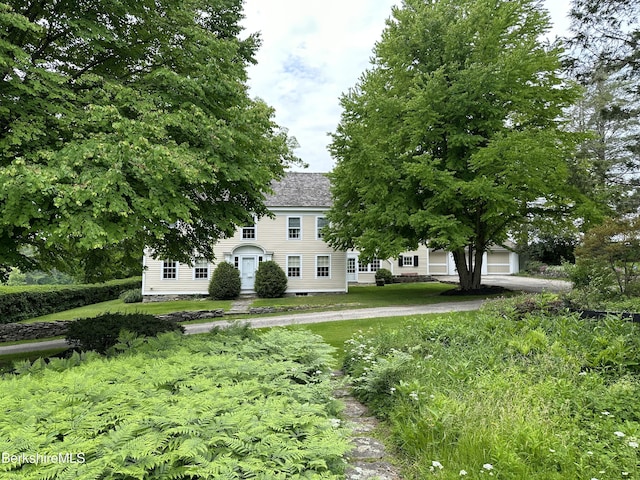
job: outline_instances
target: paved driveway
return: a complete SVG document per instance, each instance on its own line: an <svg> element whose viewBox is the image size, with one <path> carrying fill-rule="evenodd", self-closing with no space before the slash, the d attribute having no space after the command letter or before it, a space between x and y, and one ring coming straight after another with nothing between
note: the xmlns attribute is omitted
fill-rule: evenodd
<svg viewBox="0 0 640 480"><path fill-rule="evenodd" d="M443 313L476 310L481 306L484 300L480 299L462 302L447 302L429 305L403 306L367 308L338 311L291 313L286 315L268 316L258 316L241 320L242 323L249 323L254 328L259 328L290 325L296 325L347 320L378 318L433 313ZM66 342L62 339L5 346L0 346L0 355L5 354L61 348L67 346ZM206 333L215 326L228 326L230 322L226 321L211 322L185 325L186 334Z"/></svg>
<svg viewBox="0 0 640 480"><path fill-rule="evenodd" d="M430 305L406 306L371 308L355 309L340 311L293 313L284 315L252 318L244 320L256 328L347 320L389 317L431 313L442 313L475 310L479 308L484 300L473 300L464 302L448 302ZM571 289L571 283L564 281L512 276L491 275L483 277L483 284L500 286L514 290L519 290L529 292L563 292ZM43 350L66 347L65 340L51 340L48 341L6 346L0 346L0 355L22 352ZM209 331L212 327L229 325L225 320L216 322L185 325L186 334L203 333ZM450 283L458 283L458 276L437 276L438 280Z"/></svg>
<svg viewBox="0 0 640 480"><path fill-rule="evenodd" d="M504 275L487 275L482 277L482 283L486 285L495 286L499 286L513 290L518 290L526 292L538 293L543 292L552 292L559 293L571 290L572 286L571 282L560 280L534 278L518 276ZM433 276L439 281L451 283L459 283L458 276Z"/></svg>

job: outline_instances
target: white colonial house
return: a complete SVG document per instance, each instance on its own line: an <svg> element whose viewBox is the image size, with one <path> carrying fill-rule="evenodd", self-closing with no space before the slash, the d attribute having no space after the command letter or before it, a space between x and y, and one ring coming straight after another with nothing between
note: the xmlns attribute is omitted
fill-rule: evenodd
<svg viewBox="0 0 640 480"><path fill-rule="evenodd" d="M434 251L425 247L413 252L407 252L394 260L377 260L369 264L359 264L357 252L336 251L322 240L321 229L326 223L325 214L331 206L330 182L324 173L288 172L284 178L273 186L274 193L267 198L265 203L274 214L274 218L261 218L253 224L238 229L234 236L220 241L215 247L216 262L226 261L238 268L241 278L241 293L254 293L255 274L260 262L272 259L280 265L288 277L287 294L346 293L350 283L373 283L376 270L387 267L395 275L452 275L456 273L452 256L445 251ZM207 294L209 281L216 264L201 258L194 258L193 265L183 264L170 259L157 259L144 252L143 295L147 301L158 297ZM486 254L483 274L509 274L518 272L518 256L502 247Z"/></svg>

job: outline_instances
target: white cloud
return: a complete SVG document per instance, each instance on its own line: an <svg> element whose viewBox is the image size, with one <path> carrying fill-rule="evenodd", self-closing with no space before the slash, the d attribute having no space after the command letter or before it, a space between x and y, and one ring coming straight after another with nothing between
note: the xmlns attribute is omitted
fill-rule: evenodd
<svg viewBox="0 0 640 480"><path fill-rule="evenodd" d="M368 67L374 45L380 38L393 5L399 4L400 0L324 0L320 2L305 2L298 0L245 0L245 19L243 24L247 33L259 32L263 43L256 56L258 64L249 69L251 95L262 98L276 110L276 121L298 139L300 147L295 153L309 164L311 171L330 171L334 164L327 150L330 139L327 133L335 131L341 112L339 96L355 85L359 77ZM563 22L568 8L569 0L545 0L555 21Z"/></svg>

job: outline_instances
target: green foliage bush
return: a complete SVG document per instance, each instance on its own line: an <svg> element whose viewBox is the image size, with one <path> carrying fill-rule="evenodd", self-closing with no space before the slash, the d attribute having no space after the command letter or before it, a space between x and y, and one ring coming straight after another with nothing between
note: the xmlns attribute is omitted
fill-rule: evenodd
<svg viewBox="0 0 640 480"><path fill-rule="evenodd" d="M375 276L376 281L381 279L384 280L385 284L389 284L393 283L393 275L391 271L387 269L381 268L376 271Z"/></svg>
<svg viewBox="0 0 640 480"><path fill-rule="evenodd" d="M258 296L262 298L278 298L283 296L287 288L287 276L280 266L274 261L264 261L259 264L255 279L255 290Z"/></svg>
<svg viewBox="0 0 640 480"><path fill-rule="evenodd" d="M64 286L58 285L7 287L0 287L0 323L10 323L93 304L117 299L122 292L131 289L141 289L141 278L111 281L101 284Z"/></svg>
<svg viewBox="0 0 640 480"><path fill-rule="evenodd" d="M131 314L107 313L97 317L78 319L70 324L66 336L67 343L84 351L94 351L103 354L117 343L121 331L125 330L143 337L155 336L162 332L175 331L184 332L184 327L168 320L160 319L152 315L137 313Z"/></svg>
<svg viewBox="0 0 640 480"><path fill-rule="evenodd" d="M336 423L337 405L332 399L331 366L333 349L310 332L275 329L247 336L241 327L230 331L218 330L214 334L183 337L168 332L124 350L122 354L109 358L86 354L44 362L24 362L17 367L21 374L0 378L0 411L12 413L0 417L0 448L9 452L30 452L29 447L45 453L84 452L86 462L81 464L25 463L0 463L0 477L25 480L75 478L147 479L154 480L173 478L197 479L255 478L266 479L318 479L337 480L344 477L344 454L349 450L345 430Z"/></svg>
<svg viewBox="0 0 640 480"><path fill-rule="evenodd" d="M125 303L139 303L143 301L143 298L141 289L132 289L124 292L118 297Z"/></svg>
<svg viewBox="0 0 640 480"><path fill-rule="evenodd" d="M557 299L550 295L505 300L503 305L495 303L470 317L473 321L460 321L460 314L418 319L398 328L384 325L356 335L347 343L344 371L352 377L356 395L367 403L376 415L386 420L390 439L406 457L409 478L430 478L433 474L433 461L440 461L444 469L435 468L439 479L461 479L459 472L464 469L471 478L488 478L489 473L504 479L559 480L570 478L638 477L638 444L640 440L640 404L636 401L640 391L640 325L611 317L598 321L584 320L555 308Z"/></svg>
<svg viewBox="0 0 640 480"><path fill-rule="evenodd" d="M239 271L234 266L227 262L221 262L216 268L213 273L209 285L209 293L212 298L218 300L225 300L234 299L239 296L241 288L241 281Z"/></svg>

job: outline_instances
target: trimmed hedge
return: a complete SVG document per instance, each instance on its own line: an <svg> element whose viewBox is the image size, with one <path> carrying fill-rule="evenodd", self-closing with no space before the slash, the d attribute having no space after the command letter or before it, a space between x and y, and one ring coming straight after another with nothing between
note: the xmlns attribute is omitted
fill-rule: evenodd
<svg viewBox="0 0 640 480"><path fill-rule="evenodd" d="M100 284L55 286L19 287L0 288L0 324L10 323L106 301L117 299L123 291L137 288L141 289L141 278L137 277L132 279L116 280Z"/></svg>

